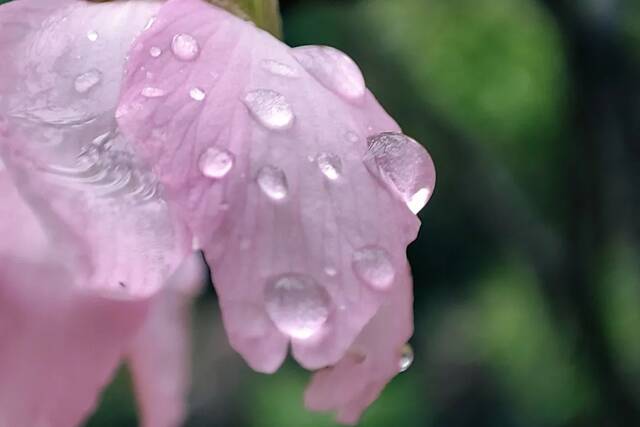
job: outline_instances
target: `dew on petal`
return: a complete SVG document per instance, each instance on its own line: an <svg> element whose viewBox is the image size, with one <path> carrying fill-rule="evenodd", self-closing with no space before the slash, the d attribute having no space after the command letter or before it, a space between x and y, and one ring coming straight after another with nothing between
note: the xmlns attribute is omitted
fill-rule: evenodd
<svg viewBox="0 0 640 427"><path fill-rule="evenodd" d="M231 171L235 163L235 156L227 150L210 147L199 157L199 168L202 174L207 177L217 179L223 178Z"/></svg>
<svg viewBox="0 0 640 427"><path fill-rule="evenodd" d="M360 138L358 136L355 132L351 131L349 131L346 133L346 137L349 142L354 143L358 142Z"/></svg>
<svg viewBox="0 0 640 427"><path fill-rule="evenodd" d="M400 358L399 363L399 372L405 372L410 368L414 361L414 353L412 348L410 344L406 344L401 350Z"/></svg>
<svg viewBox="0 0 640 427"><path fill-rule="evenodd" d="M162 55L162 49L156 46L152 46L149 50L150 57L157 58Z"/></svg>
<svg viewBox="0 0 640 427"><path fill-rule="evenodd" d="M317 156L316 160L319 168L322 173L330 180L336 180L341 177L342 171L342 162L341 158L337 155L333 153L322 153Z"/></svg>
<svg viewBox="0 0 640 427"><path fill-rule="evenodd" d="M244 98L244 102L256 120L268 129L277 130L281 130L290 128L294 120L294 115L290 105L284 96L277 92L271 90L261 89L248 92Z"/></svg>
<svg viewBox="0 0 640 427"><path fill-rule="evenodd" d="M159 88L153 87L145 87L141 92L142 96L146 97L147 98L155 98L162 97L166 95L165 91Z"/></svg>
<svg viewBox="0 0 640 427"><path fill-rule="evenodd" d="M281 200L287 197L288 193L288 182L285 173L280 169L274 166L266 165L258 173L257 178L257 182L263 193L273 200Z"/></svg>
<svg viewBox="0 0 640 427"><path fill-rule="evenodd" d="M271 73L275 75L286 77L297 77L298 73L294 68L286 64L274 60L266 59L261 62L262 68Z"/></svg>
<svg viewBox="0 0 640 427"><path fill-rule="evenodd" d="M388 185L407 205L412 212L416 214L426 205L433 192L435 184L435 169L431 158L426 150L416 141L401 133L388 132L379 134L369 137L367 141L369 149L365 157L365 163L370 172L376 175L380 175Z"/></svg>
<svg viewBox="0 0 640 427"><path fill-rule="evenodd" d="M336 49L325 46L305 46L293 49L293 55L303 67L323 85L329 89L348 99L358 99L365 95L366 89L364 78L359 68L351 58L344 53Z"/></svg>
<svg viewBox="0 0 640 427"><path fill-rule="evenodd" d="M98 84L102 79L102 74L99 70L93 69L77 76L74 82L74 86L75 90L79 93L86 93Z"/></svg>
<svg viewBox="0 0 640 427"><path fill-rule="evenodd" d="M266 310L269 316L280 331L296 339L308 339L317 333L326 322L330 314L331 300L328 292L313 279L305 275L297 274L287 274L276 278L267 283L265 290L265 300Z"/></svg>
<svg viewBox="0 0 640 427"><path fill-rule="evenodd" d="M184 33L180 33L175 36L172 41L172 50L177 58L183 61L192 61L198 56L200 49L199 45L197 41L193 36Z"/></svg>
<svg viewBox="0 0 640 427"><path fill-rule="evenodd" d="M353 255L352 264L356 276L364 282L374 288L380 290L388 289L393 283L395 276L395 270L388 252L383 248L376 246L369 246L356 250Z"/></svg>
<svg viewBox="0 0 640 427"><path fill-rule="evenodd" d="M155 21L157 18L156 16L152 16L147 22L144 28L143 27L143 31L147 31L148 30L152 27L155 22Z"/></svg>
<svg viewBox="0 0 640 427"><path fill-rule="evenodd" d="M92 42L98 41L99 35L96 31L90 30L92 31L87 32L87 38Z"/></svg>
<svg viewBox="0 0 640 427"><path fill-rule="evenodd" d="M326 267L325 267L324 271L327 276L334 277L338 274L338 271L333 267L328 266Z"/></svg>
<svg viewBox="0 0 640 427"><path fill-rule="evenodd" d="M206 94L204 90L196 87L191 89L189 93L191 98L196 101L202 101L206 98Z"/></svg>

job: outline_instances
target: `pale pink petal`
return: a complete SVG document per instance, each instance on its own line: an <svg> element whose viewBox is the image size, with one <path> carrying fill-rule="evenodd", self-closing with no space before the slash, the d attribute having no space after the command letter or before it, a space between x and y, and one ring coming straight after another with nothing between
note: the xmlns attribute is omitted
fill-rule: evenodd
<svg viewBox="0 0 640 427"><path fill-rule="evenodd" d="M67 427L77 425L93 410L100 392L109 381L130 339L141 325L146 313L147 301L126 302L109 300L86 294L70 286L77 279L57 261L55 248L51 248L40 224L15 189L6 172L0 171L0 236L0 294L0 426Z"/></svg>
<svg viewBox="0 0 640 427"><path fill-rule="evenodd" d="M0 114L3 118L0 135L0 153L20 192L44 226L48 238L57 243L68 265L84 265L86 269L77 271L86 279L73 281L79 286L123 298L148 295L156 291L177 266L190 248L190 238L170 216L153 176L133 155L129 142L121 135L114 117L124 61L133 41L159 9L161 2L149 1L99 3L68 0L43 1L21 0L0 7L0 54L5 60L0 82Z"/></svg>
<svg viewBox="0 0 640 427"><path fill-rule="evenodd" d="M143 327L134 340L129 352L128 360L131 368L138 402L141 412L141 425L148 427L177 427L183 423L187 413L186 404L191 379L190 364L191 353L190 330L190 312L192 301L205 282L205 270L201 256L197 254L187 259L162 291L153 298L150 313Z"/></svg>

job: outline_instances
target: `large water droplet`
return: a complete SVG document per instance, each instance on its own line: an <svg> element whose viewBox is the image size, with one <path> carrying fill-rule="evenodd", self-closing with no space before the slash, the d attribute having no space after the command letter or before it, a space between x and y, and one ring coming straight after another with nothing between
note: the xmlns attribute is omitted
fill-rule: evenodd
<svg viewBox="0 0 640 427"><path fill-rule="evenodd" d="M74 82L74 86L75 90L79 93L85 93L94 87L102 80L102 74L99 70L93 69L77 76Z"/></svg>
<svg viewBox="0 0 640 427"><path fill-rule="evenodd" d="M162 97L166 95L165 91L159 88L153 87L145 87L141 92L142 96L146 97L147 98L155 98Z"/></svg>
<svg viewBox="0 0 640 427"><path fill-rule="evenodd" d="M191 98L196 101L202 101L206 98L206 94L204 90L200 88L196 87L191 89L189 93Z"/></svg>
<svg viewBox="0 0 640 427"><path fill-rule="evenodd" d="M162 55L162 49L156 46L152 46L149 50L150 57L157 58Z"/></svg>
<svg viewBox="0 0 640 427"><path fill-rule="evenodd" d="M95 31L92 30L87 32L87 38L92 42L94 42L98 40L99 36L99 34Z"/></svg>
<svg viewBox="0 0 640 427"><path fill-rule="evenodd" d="M284 96L277 92L270 90L261 89L248 92L244 98L244 102L254 117L264 126L270 129L279 130L290 128L294 120L294 115L290 105Z"/></svg>
<svg viewBox="0 0 640 427"><path fill-rule="evenodd" d="M365 157L365 162L370 172L377 176L381 176L393 191L401 197L412 212L417 214L427 203L433 192L435 184L435 169L431 158L426 150L414 140L401 133L390 132L378 134L367 139L369 150Z"/></svg>
<svg viewBox="0 0 640 427"><path fill-rule="evenodd" d="M227 175L233 167L235 163L235 156L230 152L226 150L222 150L214 147L210 147L199 157L199 168L203 175L210 178L219 179Z"/></svg>
<svg viewBox="0 0 640 427"><path fill-rule="evenodd" d="M414 361L414 353L412 348L410 344L406 344L401 350L400 358L399 363L399 372L405 372L410 368Z"/></svg>
<svg viewBox="0 0 640 427"><path fill-rule="evenodd" d="M274 60L266 59L261 62L262 68L271 73L277 75L285 77L297 77L298 73L294 68L286 64Z"/></svg>
<svg viewBox="0 0 640 427"><path fill-rule="evenodd" d="M192 61L198 56L200 49L199 45L196 39L192 36L188 34L182 33L175 36L172 41L172 50L176 57L181 60L186 61Z"/></svg>
<svg viewBox="0 0 640 427"><path fill-rule="evenodd" d="M393 283L395 276L395 270L388 252L383 248L376 246L368 246L355 251L353 255L352 264L355 274L363 281L374 288L380 290L384 290L390 287Z"/></svg>
<svg viewBox="0 0 640 427"><path fill-rule="evenodd" d="M285 173L280 169L274 166L268 165L262 168L258 173L257 182L261 190L270 198L274 200L281 200L288 196L288 185Z"/></svg>
<svg viewBox="0 0 640 427"><path fill-rule="evenodd" d="M299 274L287 274L270 281L265 288L265 298L266 310L269 316L280 331L296 339L308 339L317 333L327 321L330 313L331 299L326 290L310 277Z"/></svg>
<svg viewBox="0 0 640 427"><path fill-rule="evenodd" d="M341 158L337 155L332 153L322 153L317 156L316 160L319 168L322 173L330 180L336 180L341 177L342 171L342 162Z"/></svg>
<svg viewBox="0 0 640 427"><path fill-rule="evenodd" d="M292 49L294 56L305 69L312 75L323 85L329 89L348 99L358 99L365 95L366 89L364 78L359 68L351 58L339 50L325 46L305 46Z"/></svg>

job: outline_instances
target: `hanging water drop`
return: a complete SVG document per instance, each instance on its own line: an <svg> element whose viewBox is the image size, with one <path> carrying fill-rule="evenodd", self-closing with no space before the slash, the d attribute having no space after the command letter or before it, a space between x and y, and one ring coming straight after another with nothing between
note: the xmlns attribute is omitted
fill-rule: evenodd
<svg viewBox="0 0 640 427"><path fill-rule="evenodd" d="M199 157L199 168L202 174L207 177L217 179L225 177L232 169L235 163L235 156L227 150L210 147Z"/></svg>
<svg viewBox="0 0 640 427"><path fill-rule="evenodd" d="M244 98L244 102L254 117L265 127L274 130L281 130L290 128L294 120L294 115L291 107L284 96L277 92L271 90L261 89L248 92Z"/></svg>
<svg viewBox="0 0 640 427"><path fill-rule="evenodd" d="M206 94L205 91L200 88L196 87L191 89L189 93L191 98L196 101L202 101L206 98Z"/></svg>
<svg viewBox="0 0 640 427"><path fill-rule="evenodd" d="M77 76L74 82L74 87L77 92L82 94L87 92L97 85L101 81L102 77L102 74L99 70L93 69Z"/></svg>
<svg viewBox="0 0 640 427"><path fill-rule="evenodd" d="M352 264L356 276L364 282L374 288L380 290L386 290L393 284L395 276L395 270L388 252L383 248L376 246L367 246L357 250L353 253Z"/></svg>
<svg viewBox="0 0 640 427"><path fill-rule="evenodd" d="M401 373L406 371L410 368L414 361L414 353L412 348L410 344L406 344L401 350L400 358L399 362L399 366L398 368Z"/></svg>
<svg viewBox="0 0 640 427"><path fill-rule="evenodd" d="M288 185L285 173L280 169L274 166L268 165L262 168L258 173L257 178L257 182L263 193L273 200L279 201L287 197L288 193Z"/></svg>
<svg viewBox="0 0 640 427"><path fill-rule="evenodd" d="M188 34L182 33L175 36L172 41L172 50L177 58L183 61L192 61L198 56L200 49L199 45L196 39L192 36Z"/></svg>
<svg viewBox="0 0 640 427"><path fill-rule="evenodd" d="M305 275L297 274L286 274L267 283L265 290L265 300L266 310L269 316L280 331L296 339L307 339L318 333L329 317L331 302L328 292L313 279Z"/></svg>
<svg viewBox="0 0 640 427"><path fill-rule="evenodd" d="M324 174L327 179L332 180L336 180L341 177L342 171L342 162L341 158L337 155L332 153L322 153L317 156L316 160L320 171Z"/></svg>

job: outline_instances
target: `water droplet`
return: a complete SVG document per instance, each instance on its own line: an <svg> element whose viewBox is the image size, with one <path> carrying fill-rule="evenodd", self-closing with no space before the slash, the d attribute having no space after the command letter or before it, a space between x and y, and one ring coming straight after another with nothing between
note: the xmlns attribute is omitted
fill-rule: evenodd
<svg viewBox="0 0 640 427"><path fill-rule="evenodd" d="M156 46L152 46L149 50L150 57L157 58L163 54L162 49Z"/></svg>
<svg viewBox="0 0 640 427"><path fill-rule="evenodd" d="M144 28L143 27L143 31L147 31L148 30L152 27L155 22L155 21L157 18L156 16L152 16L147 22Z"/></svg>
<svg viewBox="0 0 640 427"><path fill-rule="evenodd" d="M95 31L92 30L87 33L87 38L92 42L94 42L98 40L99 36L99 34Z"/></svg>
<svg viewBox="0 0 640 427"><path fill-rule="evenodd" d="M334 277L338 274L337 270L333 267L327 266L329 267L325 267L324 271L327 276Z"/></svg>
<svg viewBox="0 0 640 427"><path fill-rule="evenodd" d="M285 173L280 169L274 166L266 165L258 173L257 182L261 190L270 198L274 200L281 200L288 196L288 185Z"/></svg>
<svg viewBox="0 0 640 427"><path fill-rule="evenodd" d="M316 161L321 172L330 180L337 180L341 176L342 172L342 162L341 158L337 155L332 153L322 153L317 156Z"/></svg>
<svg viewBox="0 0 640 427"><path fill-rule="evenodd" d="M436 177L433 162L427 151L418 143L414 140L401 133L390 132L379 134L369 137L367 141L369 149L364 159L368 169L376 176L380 176L395 193L399 195L413 213L417 214L427 203L433 192Z"/></svg>
<svg viewBox="0 0 640 427"><path fill-rule="evenodd" d="M393 283L395 276L395 270L391 260L390 256L386 250L377 246L367 246L354 252L352 261L352 265L355 273L360 279L374 288L384 290L390 287Z"/></svg>
<svg viewBox="0 0 640 427"><path fill-rule="evenodd" d="M297 77L298 73L294 68L286 64L273 60L266 59L261 62L262 68L271 73L277 75L285 77Z"/></svg>
<svg viewBox="0 0 640 427"><path fill-rule="evenodd" d="M191 89L189 93L191 98L196 101L202 101L206 98L206 94L205 91L199 88L196 87Z"/></svg>
<svg viewBox="0 0 640 427"><path fill-rule="evenodd" d="M351 58L339 50L325 46L306 46L293 49L293 54L300 64L324 86L331 90L348 99L358 99L365 95L366 89L364 78L359 68Z"/></svg>
<svg viewBox="0 0 640 427"><path fill-rule="evenodd" d="M410 344L406 344L401 350L401 353L399 363L399 372L405 372L410 368L414 361L414 353L412 348Z"/></svg>
<svg viewBox="0 0 640 427"><path fill-rule="evenodd" d="M209 147L199 158L199 168L203 175L210 178L219 179L225 177L232 169L235 163L235 156L230 152L226 150L213 147Z"/></svg>
<svg viewBox="0 0 640 427"><path fill-rule="evenodd" d="M254 117L264 126L270 129L277 130L281 130L290 128L294 120L294 115L291 107L284 96L275 91L262 89L248 92L244 98L244 102Z"/></svg>
<svg viewBox="0 0 640 427"><path fill-rule="evenodd" d="M146 97L147 98L155 98L162 97L166 95L165 91L159 88L153 87L145 87L141 92L142 96Z"/></svg>
<svg viewBox="0 0 640 427"><path fill-rule="evenodd" d="M200 50L199 45L196 39L192 36L188 34L182 33L175 36L172 41L172 50L178 59L185 61L191 61L195 59L198 55Z"/></svg>
<svg viewBox="0 0 640 427"><path fill-rule="evenodd" d="M266 310L269 316L280 331L296 339L308 339L317 333L327 321L330 313L331 299L326 290L310 277L298 274L288 274L279 277L268 283L265 289L265 298Z"/></svg>
<svg viewBox="0 0 640 427"><path fill-rule="evenodd" d="M352 131L348 131L346 134L346 137L349 142L354 143L358 142L360 138L359 137L356 133Z"/></svg>
<svg viewBox="0 0 640 427"><path fill-rule="evenodd" d="M74 82L74 86L75 90L79 93L85 93L94 87L101 81L102 77L102 73L98 70L92 69L76 77Z"/></svg>

